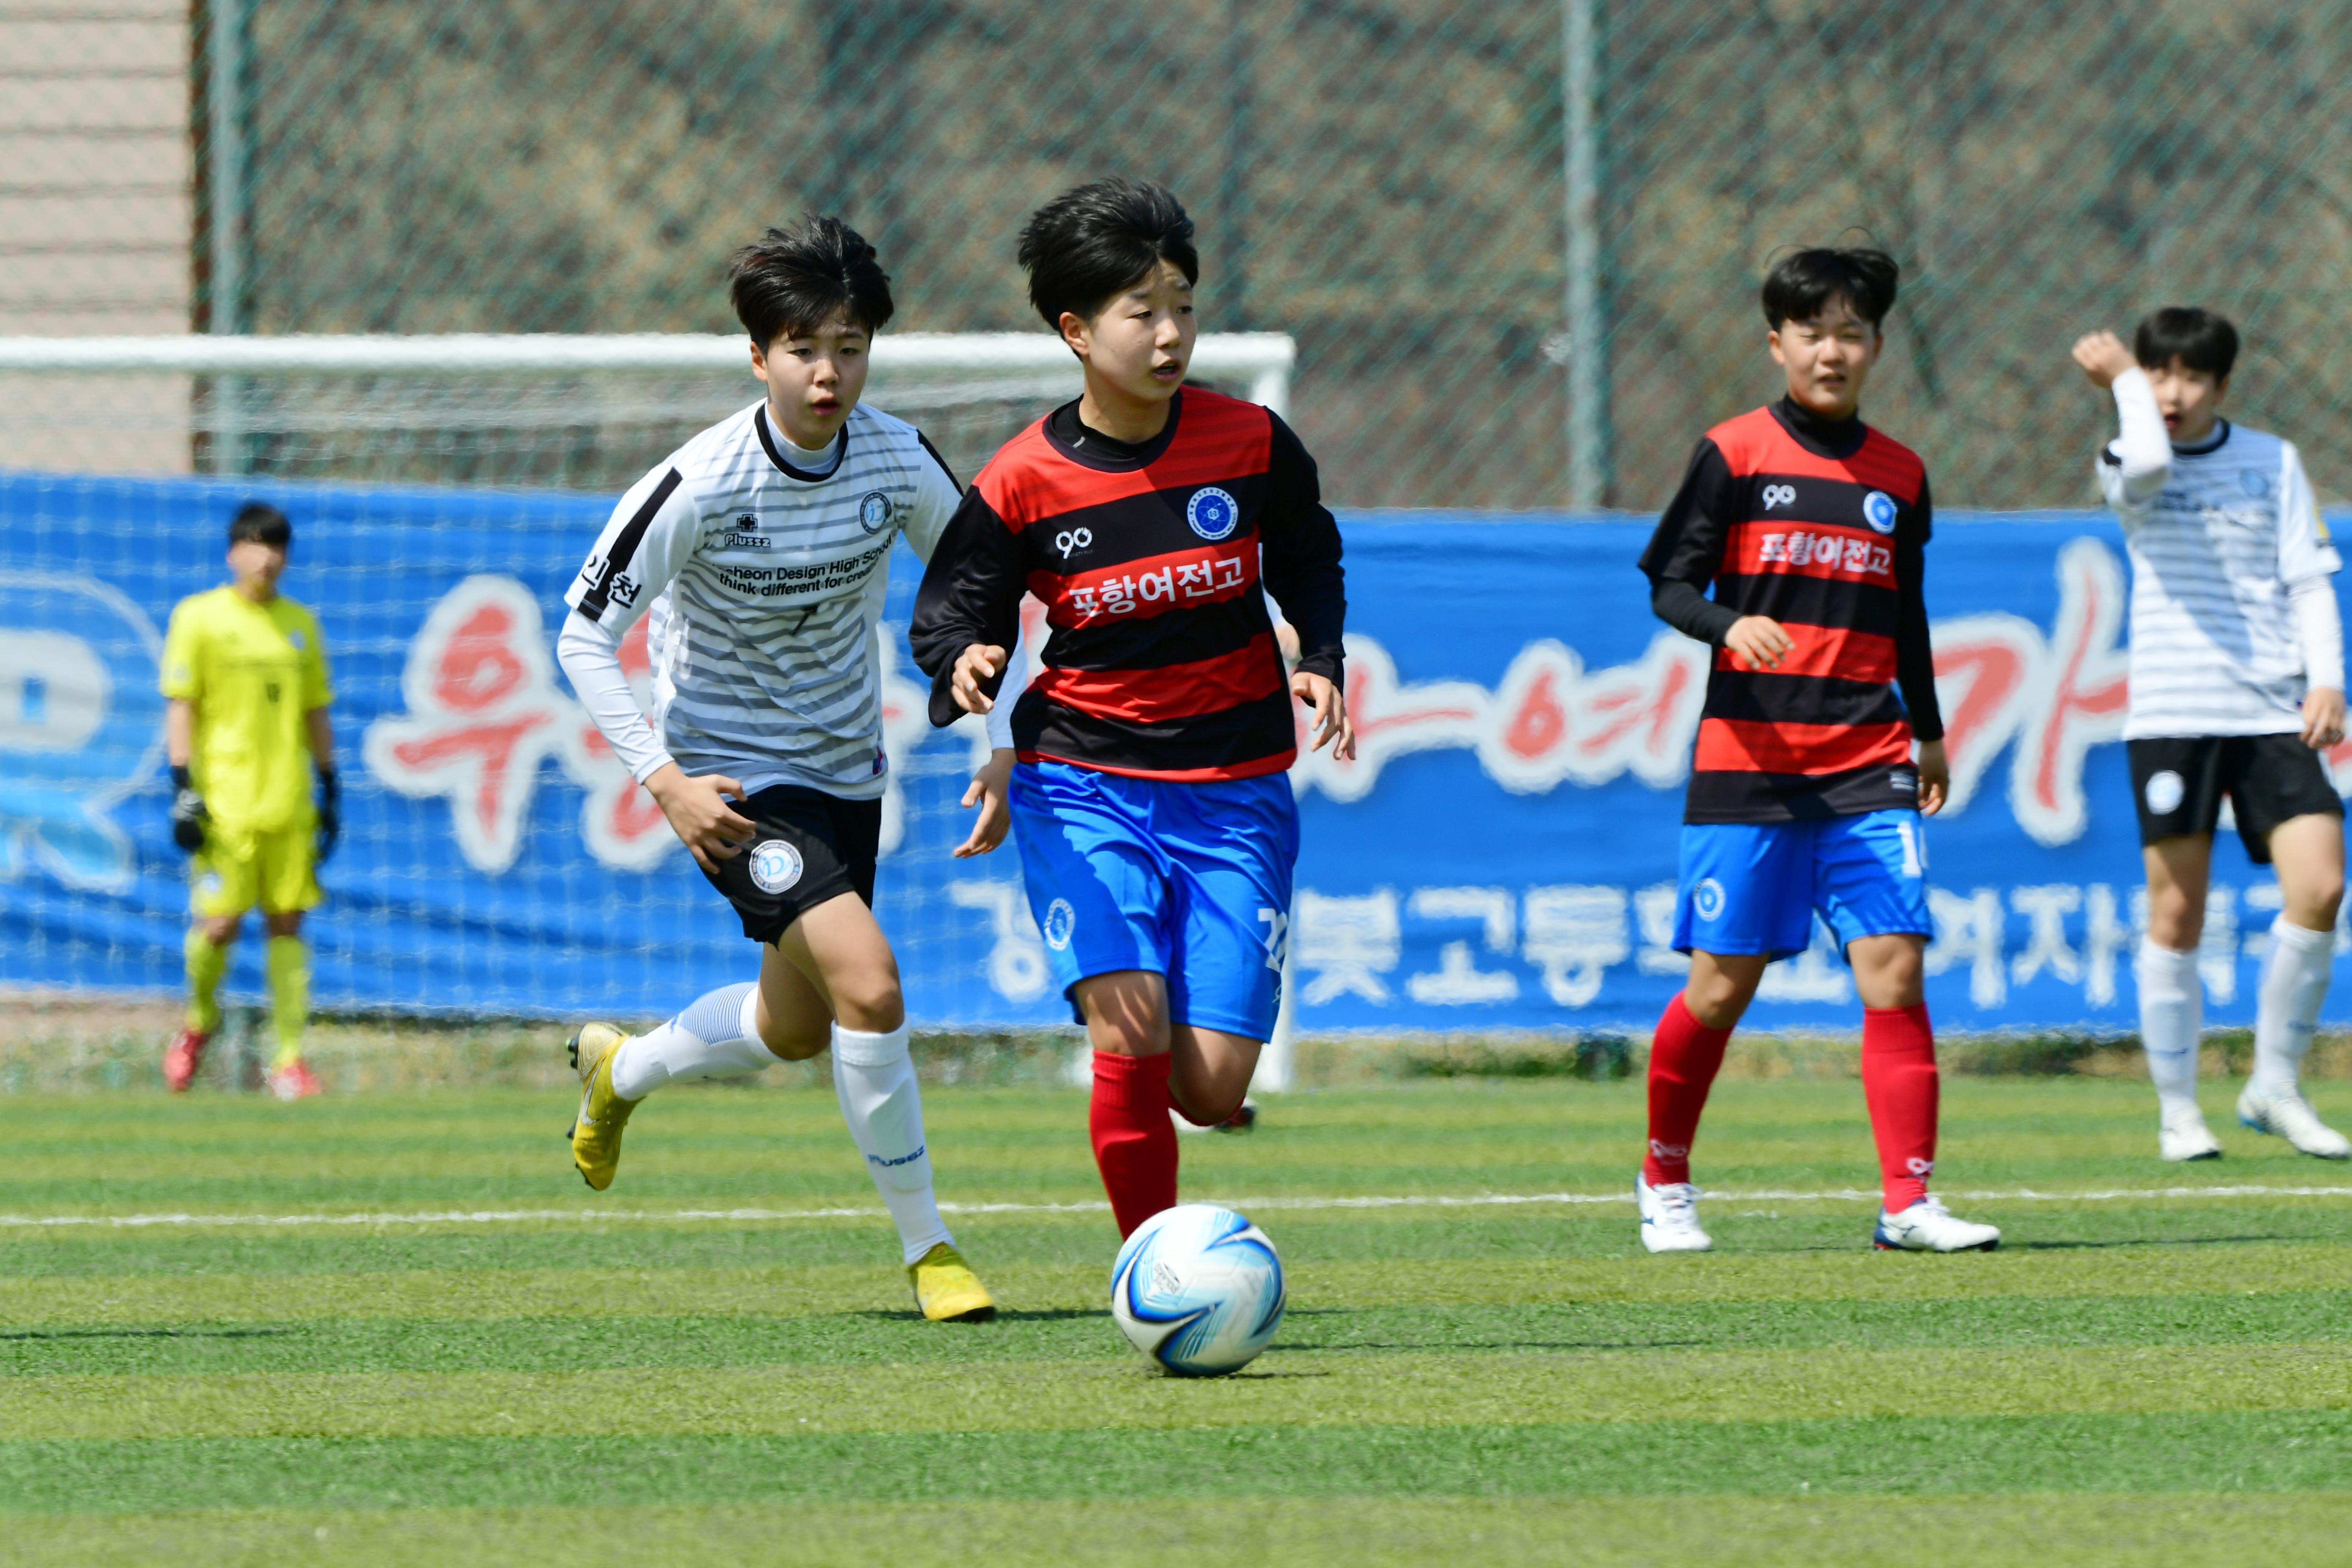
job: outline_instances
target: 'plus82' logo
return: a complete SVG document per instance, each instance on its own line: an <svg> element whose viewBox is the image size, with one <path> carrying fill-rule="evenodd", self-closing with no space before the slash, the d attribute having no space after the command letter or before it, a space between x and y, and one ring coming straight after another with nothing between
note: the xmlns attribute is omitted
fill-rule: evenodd
<svg viewBox="0 0 2352 1568"><path fill-rule="evenodd" d="M1797 491L1792 484L1769 484L1762 488L1761 501L1763 510L1769 511L1776 508L1794 505Z"/></svg>

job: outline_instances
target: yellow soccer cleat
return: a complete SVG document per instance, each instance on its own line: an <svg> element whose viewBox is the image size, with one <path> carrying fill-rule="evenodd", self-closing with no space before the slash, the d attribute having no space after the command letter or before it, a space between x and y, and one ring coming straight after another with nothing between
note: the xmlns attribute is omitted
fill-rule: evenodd
<svg viewBox="0 0 2352 1568"><path fill-rule="evenodd" d="M907 1270L919 1307L927 1319L935 1321L984 1322L992 1319L997 1310L991 1295L952 1245L943 1242L934 1246Z"/></svg>
<svg viewBox="0 0 2352 1568"><path fill-rule="evenodd" d="M580 1110L569 1134L575 1165L590 1187L600 1192L610 1186L616 1173L623 1131L637 1102L620 1098L613 1088L612 1063L620 1046L630 1037L613 1025L599 1022L584 1025L567 1044L570 1059L582 1075L583 1088Z"/></svg>

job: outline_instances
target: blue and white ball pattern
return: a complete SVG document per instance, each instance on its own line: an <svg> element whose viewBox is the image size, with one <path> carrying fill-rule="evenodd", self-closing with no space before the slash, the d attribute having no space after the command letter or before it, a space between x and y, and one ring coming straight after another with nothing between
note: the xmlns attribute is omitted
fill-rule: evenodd
<svg viewBox="0 0 2352 1568"><path fill-rule="evenodd" d="M1148 1219L1126 1242L1114 1263L1112 1313L1130 1343L1175 1376L1203 1377L1229 1374L1248 1363L1267 1346L1279 1328L1286 1300L1281 1264L1270 1238L1246 1217L1231 1210L1210 1205L1183 1205Z"/></svg>

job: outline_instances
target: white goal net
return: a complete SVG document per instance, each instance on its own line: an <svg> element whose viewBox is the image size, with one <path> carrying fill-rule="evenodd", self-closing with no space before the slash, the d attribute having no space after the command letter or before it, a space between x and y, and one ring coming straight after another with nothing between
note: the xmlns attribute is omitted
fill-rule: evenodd
<svg viewBox="0 0 2352 1568"><path fill-rule="evenodd" d="M745 973L748 949L652 804L614 759L562 679L551 655L563 592L621 490L691 434L759 395L740 336L0 339L0 586L12 609L0 632L0 898L16 916L0 933L0 983L166 995L179 985L188 868L170 842L157 685L162 631L178 600L222 582L225 522L245 499L268 499L293 519L296 544L284 589L317 612L335 674L334 716L346 783L344 842L321 876L329 896L312 923L320 1006L505 1015L594 1010L646 1017ZM1065 1024L1012 854L954 859L969 819L958 801L984 738L931 729L902 640L919 569L902 552L884 614L886 747L890 762L879 910L898 950L917 1024L975 1029ZM995 446L1077 388L1075 361L1051 336L904 333L878 338L866 400L921 424L967 482ZM1200 340L1194 379L1281 407L1295 353L1287 336L1243 333ZM258 942L245 942L229 992L259 994ZM642 636L623 647L624 668L646 675Z"/></svg>

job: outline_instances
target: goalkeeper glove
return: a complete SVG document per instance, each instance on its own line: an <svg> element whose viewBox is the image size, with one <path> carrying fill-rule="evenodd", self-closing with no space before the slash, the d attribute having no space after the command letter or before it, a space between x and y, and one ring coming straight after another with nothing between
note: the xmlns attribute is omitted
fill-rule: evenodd
<svg viewBox="0 0 2352 1568"><path fill-rule="evenodd" d="M323 864L331 856L340 837L340 795L338 776L333 769L322 765L318 769L319 793L316 813L316 861Z"/></svg>
<svg viewBox="0 0 2352 1568"><path fill-rule="evenodd" d="M193 786L190 771L187 767L175 765L169 770L175 792L170 814L173 842L181 850L193 854L202 849L208 813L203 798Z"/></svg>

